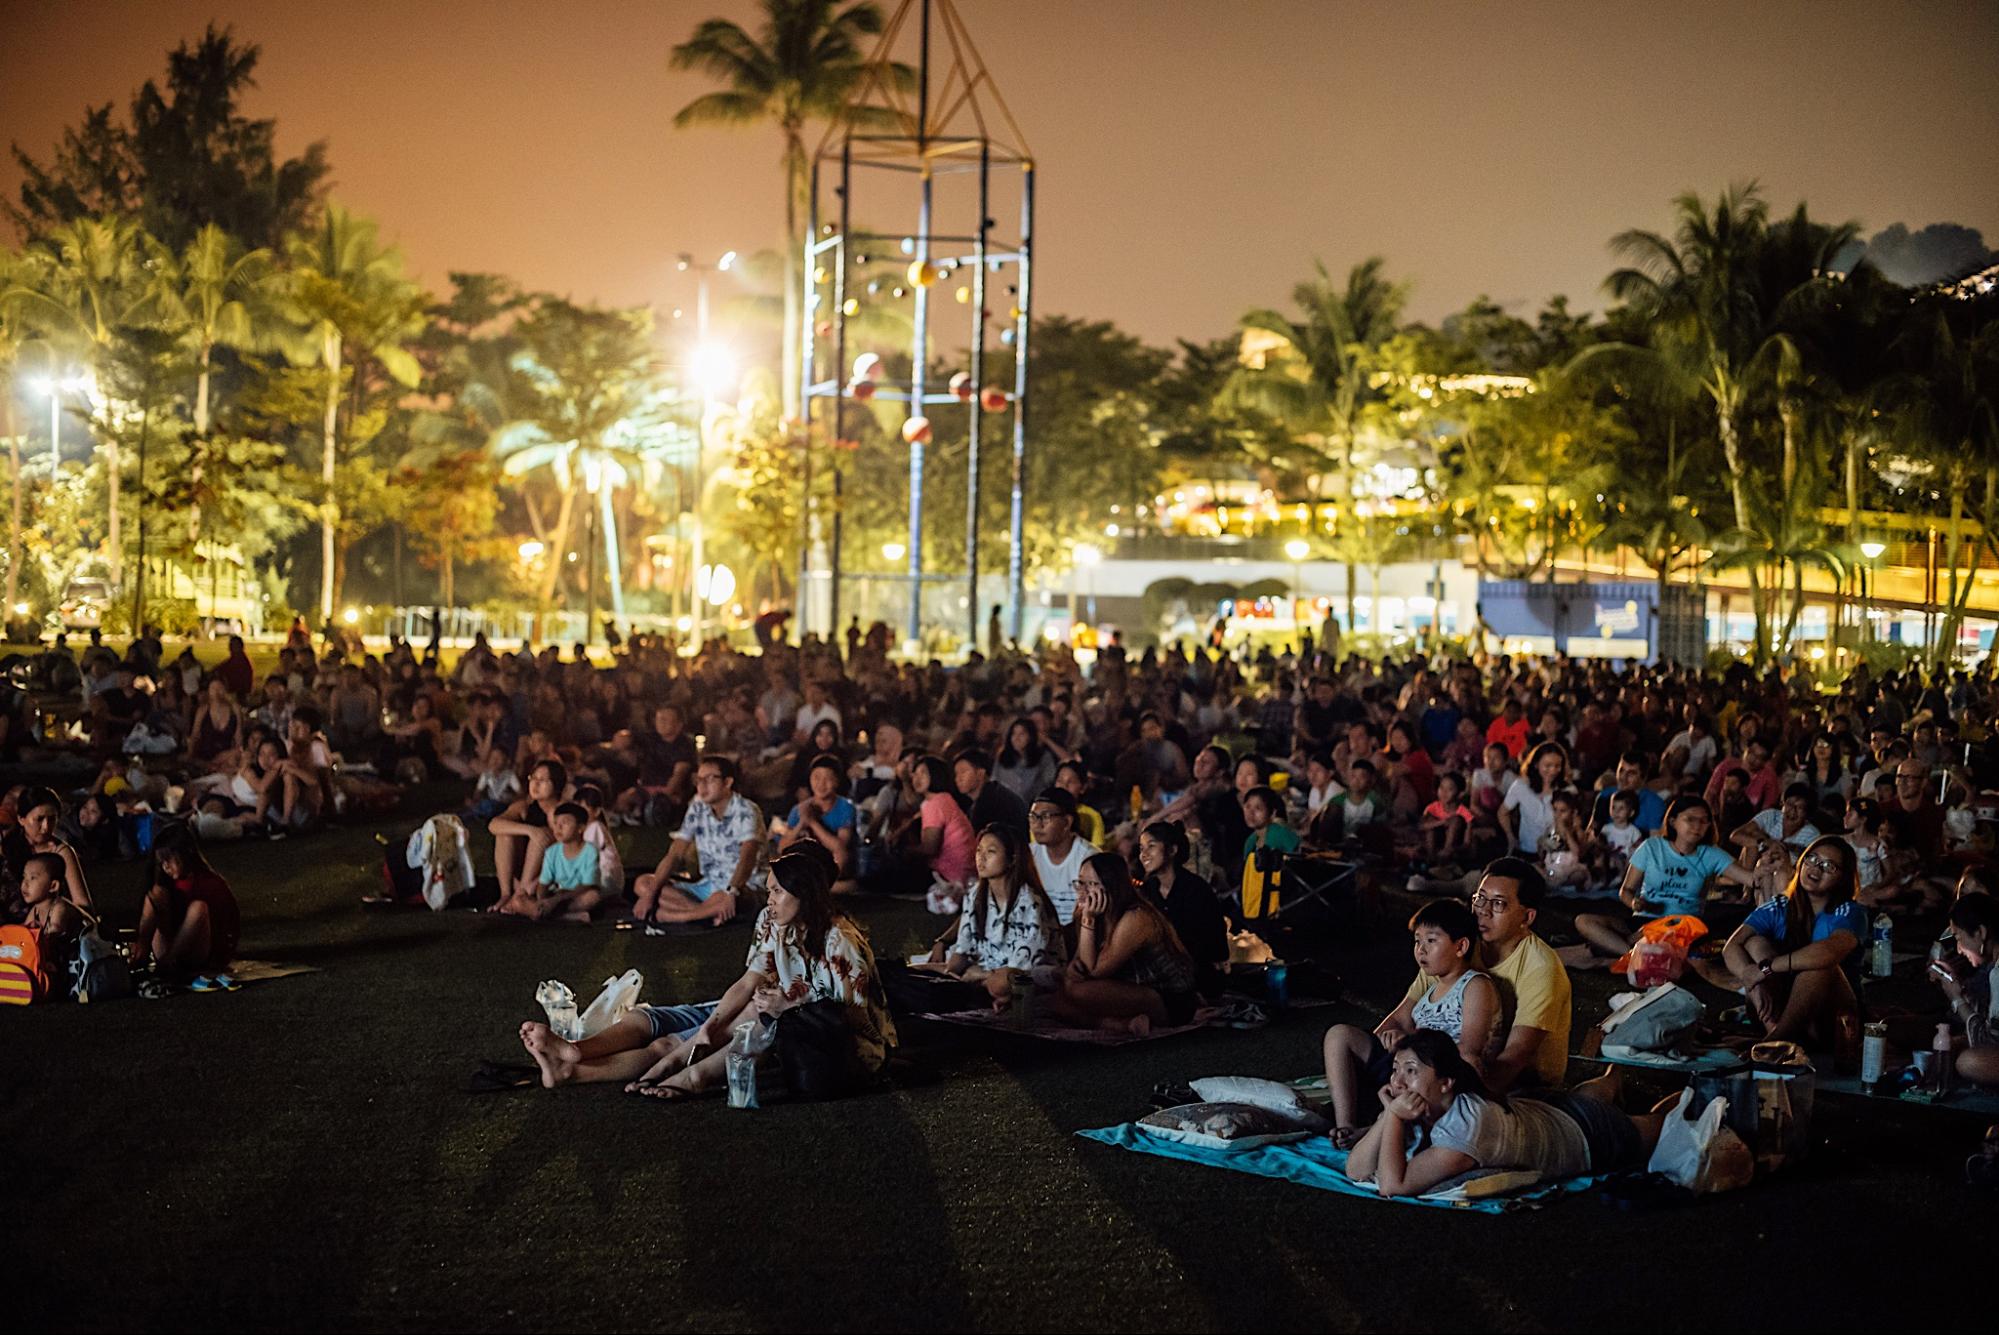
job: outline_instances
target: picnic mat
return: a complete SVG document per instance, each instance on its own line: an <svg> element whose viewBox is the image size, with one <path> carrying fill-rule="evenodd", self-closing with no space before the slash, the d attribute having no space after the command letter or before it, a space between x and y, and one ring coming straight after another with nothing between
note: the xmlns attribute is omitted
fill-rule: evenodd
<svg viewBox="0 0 1999 1335"><path fill-rule="evenodd" d="M237 959L228 966L227 971L237 982L246 983L269 981L306 973L319 971L315 965L257 960Z"/></svg>
<svg viewBox="0 0 1999 1335"><path fill-rule="evenodd" d="M1981 1090L1962 1082L1946 1097L1941 1099L1913 1090L1867 1094L1862 1089L1858 1077L1818 1074L1815 1082L1817 1091L1900 1104L1940 1108L1988 1116L1999 1116L1999 1094Z"/></svg>
<svg viewBox="0 0 1999 1335"><path fill-rule="evenodd" d="M1167 1037L1195 1031L1219 1020L1226 1012L1220 1007L1201 1007L1187 1024L1155 1026L1143 1037L1124 1029L1074 1028L1051 1024L1039 1024L1025 1028L1017 1027L1006 1012L982 1009L943 1013L921 1013L921 1019L1052 1041L1090 1044L1100 1046L1117 1046Z"/></svg>
<svg viewBox="0 0 1999 1335"><path fill-rule="evenodd" d="M1383 1197L1371 1186L1353 1182L1343 1172L1348 1152L1335 1149L1329 1139L1319 1135L1292 1142L1237 1149L1222 1149L1188 1144L1152 1135L1130 1122L1115 1126L1078 1131L1079 1136L1113 1147L1276 1179L1364 1199L1499 1214L1535 1209L1592 1187L1598 1179L1590 1175L1537 1184L1502 1195L1475 1196L1477 1173L1455 1178L1422 1197Z"/></svg>

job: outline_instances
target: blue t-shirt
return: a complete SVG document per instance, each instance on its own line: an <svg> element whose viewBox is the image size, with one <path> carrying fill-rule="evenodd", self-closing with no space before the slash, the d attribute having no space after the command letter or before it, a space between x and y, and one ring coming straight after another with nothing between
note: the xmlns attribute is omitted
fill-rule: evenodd
<svg viewBox="0 0 1999 1335"><path fill-rule="evenodd" d="M1850 900L1815 915L1809 943L1789 943L1785 942L1786 922L1786 899L1780 896L1759 906L1748 915L1744 924L1749 930L1781 947L1815 943L1825 940L1836 932L1845 931L1852 935L1858 944L1869 940L1869 922L1866 910L1859 904Z"/></svg>
<svg viewBox="0 0 1999 1335"><path fill-rule="evenodd" d="M1661 831L1663 827L1666 802L1664 796L1649 788L1636 789L1637 809L1633 823L1640 829L1649 832ZM1599 827L1610 824L1609 802L1616 789L1604 788L1597 792L1593 806L1593 820Z"/></svg>
<svg viewBox="0 0 1999 1335"><path fill-rule="evenodd" d="M1647 839L1632 856L1631 865L1644 873L1639 897L1658 905L1660 915L1679 914L1697 916L1703 905L1704 889L1710 879L1735 861L1728 853L1713 845L1699 845L1691 854L1684 857L1674 850L1669 840L1661 837Z"/></svg>
<svg viewBox="0 0 1999 1335"><path fill-rule="evenodd" d="M820 818L820 823L833 833L857 825L857 811L853 803L845 797L836 797L831 810ZM794 829L802 828L803 822L800 805L794 805L787 818L787 827Z"/></svg>
<svg viewBox="0 0 1999 1335"><path fill-rule="evenodd" d="M574 890L596 886L600 876L598 852L595 846L585 843L575 857L571 858L560 844L552 844L544 851L540 877L543 884L559 890Z"/></svg>

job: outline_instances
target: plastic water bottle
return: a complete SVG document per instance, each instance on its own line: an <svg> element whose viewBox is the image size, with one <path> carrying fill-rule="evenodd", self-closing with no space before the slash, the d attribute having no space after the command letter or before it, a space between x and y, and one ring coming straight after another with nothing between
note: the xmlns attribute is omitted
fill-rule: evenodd
<svg viewBox="0 0 1999 1335"><path fill-rule="evenodd" d="M1883 978L1889 977L1893 970L1893 919L1884 912L1874 919L1868 971L1871 976Z"/></svg>
<svg viewBox="0 0 1999 1335"><path fill-rule="evenodd" d="M1948 1022L1937 1023L1932 1046L1935 1065L1933 1078L1935 1092L1940 1097L1948 1096L1954 1086L1954 1057L1951 1026Z"/></svg>
<svg viewBox="0 0 1999 1335"><path fill-rule="evenodd" d="M548 980L537 988L536 999L545 1011L551 1031L560 1038L574 1042L580 1035L580 1024L574 994L566 984L558 980Z"/></svg>
<svg viewBox="0 0 1999 1335"><path fill-rule="evenodd" d="M731 1108L759 1108L756 1071L758 1060L775 1042L775 1016L764 1014L745 1021L734 1030L734 1037L726 1054L727 1102Z"/></svg>

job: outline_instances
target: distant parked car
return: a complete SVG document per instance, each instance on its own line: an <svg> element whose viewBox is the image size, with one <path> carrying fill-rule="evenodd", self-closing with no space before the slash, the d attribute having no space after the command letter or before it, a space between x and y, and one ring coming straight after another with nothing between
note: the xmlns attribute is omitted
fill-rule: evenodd
<svg viewBox="0 0 1999 1335"><path fill-rule="evenodd" d="M104 580L93 578L77 578L69 583L59 607L59 616L65 630L87 630L101 627L104 612L110 603L110 589Z"/></svg>

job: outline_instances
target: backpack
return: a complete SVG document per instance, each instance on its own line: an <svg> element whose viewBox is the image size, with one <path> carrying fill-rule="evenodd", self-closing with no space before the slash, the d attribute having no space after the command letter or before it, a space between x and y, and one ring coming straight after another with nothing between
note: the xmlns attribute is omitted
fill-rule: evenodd
<svg viewBox="0 0 1999 1335"><path fill-rule="evenodd" d="M1666 1052L1690 1033L1703 1016L1703 1007L1697 996L1676 984L1667 983L1647 991L1635 1000L1613 1011L1600 1027L1603 1034L1602 1052L1610 1056L1628 1056L1636 1052Z"/></svg>
<svg viewBox="0 0 1999 1335"><path fill-rule="evenodd" d="M123 954L100 934L98 921L87 916L87 926L79 937L75 956L70 962L71 994L78 1003L126 998L135 994L129 963Z"/></svg>
<svg viewBox="0 0 1999 1335"><path fill-rule="evenodd" d="M25 925L9 924L0 927L0 1004L25 1005L47 1000L53 995L53 981L42 952L39 933Z"/></svg>

